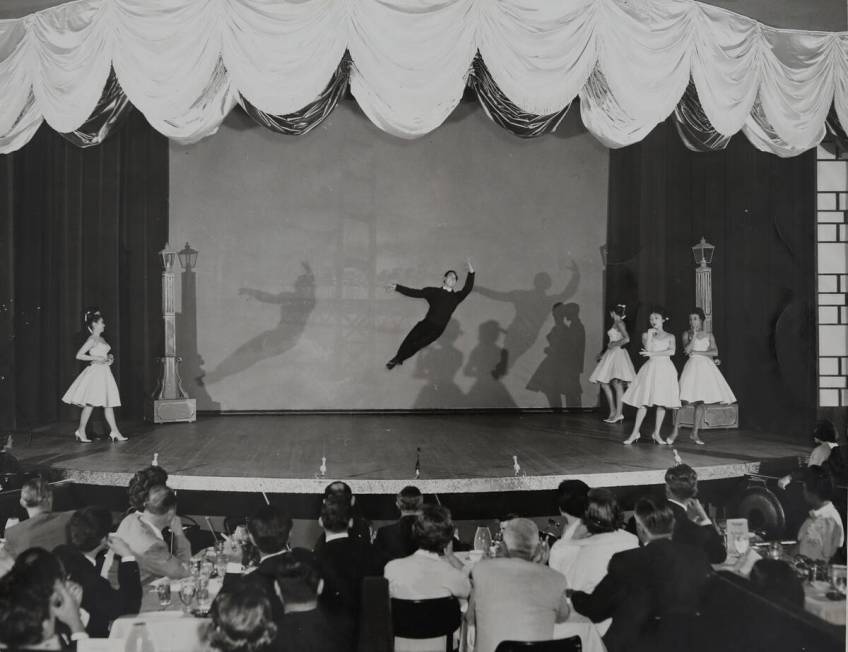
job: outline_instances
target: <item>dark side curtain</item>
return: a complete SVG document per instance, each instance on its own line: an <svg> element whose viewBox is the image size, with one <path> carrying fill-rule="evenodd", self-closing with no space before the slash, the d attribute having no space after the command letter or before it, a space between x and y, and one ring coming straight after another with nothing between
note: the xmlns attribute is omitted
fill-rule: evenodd
<svg viewBox="0 0 848 652"><path fill-rule="evenodd" d="M168 232L168 140L153 130L139 112L131 111L121 128L98 147L82 150L44 125L25 149L0 158L0 229L2 256L0 271L0 335L4 349L0 357L0 422L6 427L26 428L34 424L78 417L78 410L60 403L61 396L82 366L73 357L87 334L82 332L81 315L84 306L99 305L107 321L106 337L117 359L112 369L118 381L123 404L118 418L141 418L145 395L154 387L155 358L162 350L160 265L156 253L166 241Z"/></svg>
<svg viewBox="0 0 848 652"><path fill-rule="evenodd" d="M633 337L631 353L637 366L642 362L638 354L641 333L647 328L650 305L665 305L672 317L666 328L678 337L687 329L687 313L694 305L694 260L690 248L703 236L716 246L712 276L714 329L722 363L721 368L739 400L742 426L792 434L805 440L816 407L815 237L815 151L785 159L759 152L740 134L719 151L692 152L682 143L673 118L660 125L641 143L610 152L607 303L624 303L629 306L628 325ZM686 361L679 353L674 359L679 371Z"/></svg>

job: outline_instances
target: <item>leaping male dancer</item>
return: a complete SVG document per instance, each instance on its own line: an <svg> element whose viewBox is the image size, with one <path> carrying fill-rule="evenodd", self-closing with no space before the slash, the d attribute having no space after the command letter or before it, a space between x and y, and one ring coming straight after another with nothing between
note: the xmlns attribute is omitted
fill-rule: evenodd
<svg viewBox="0 0 848 652"><path fill-rule="evenodd" d="M467 275L464 285L458 292L454 289L458 280L458 274L453 270L449 270L444 274L442 287L409 288L395 283L387 285L387 290L394 290L406 296L425 299L430 306L424 318L416 324L403 341L396 355L386 363L386 367L390 370L399 365L423 348L437 340L445 329L458 305L466 298L473 288L475 275L470 259L466 260Z"/></svg>

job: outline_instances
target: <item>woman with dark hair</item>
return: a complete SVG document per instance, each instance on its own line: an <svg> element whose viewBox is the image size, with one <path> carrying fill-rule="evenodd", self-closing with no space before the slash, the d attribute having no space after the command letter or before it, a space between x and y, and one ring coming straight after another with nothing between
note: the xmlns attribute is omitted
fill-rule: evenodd
<svg viewBox="0 0 848 652"><path fill-rule="evenodd" d="M97 310L85 312L84 325L90 335L76 354L76 359L91 363L77 377L62 398L62 401L82 408L79 425L74 434L77 442L92 443L85 434L86 426L94 407L103 407L106 420L110 427L109 437L114 443L128 440L119 431L114 415L114 408L121 405L120 397L117 385L109 367L113 364L114 357L110 352L110 345L101 337L106 325L101 313Z"/></svg>
<svg viewBox="0 0 848 652"><path fill-rule="evenodd" d="M626 317L626 304L616 304L609 309L609 314L612 320L612 326L607 332L609 342L605 351L598 359L598 363L589 378L590 382L599 383L606 397L610 410L609 417L603 421L609 423L617 423L623 420L623 405L622 398L627 384L635 379L635 371L629 355L624 348L630 341L629 335L624 321ZM614 398L611 386L615 391Z"/></svg>
<svg viewBox="0 0 848 652"><path fill-rule="evenodd" d="M609 561L615 553L639 547L639 541L637 537L623 529L623 514L613 493L607 489L591 489L588 494L588 502L583 518L585 532L583 536L566 542L557 542L551 551L549 566L566 576L568 588L591 593L606 574ZM602 635L609 625L598 624Z"/></svg>
<svg viewBox="0 0 848 652"><path fill-rule="evenodd" d="M211 621L205 632L205 641L212 649L224 652L259 652L270 649L277 633L277 628L272 620L270 603L264 591L258 586L243 581L235 584L232 588L219 592L212 605L209 614Z"/></svg>
<svg viewBox="0 0 848 652"><path fill-rule="evenodd" d="M674 336L664 331L664 323L669 319L664 308L656 307L651 310L649 317L650 328L643 334L641 356L648 359L640 368L636 377L622 397L623 402L638 408L631 436L622 443L629 446L639 440L641 426L649 407L656 407L656 418L652 438L655 443L662 445L667 443L659 436L666 409L675 409L680 407L679 389L676 369L671 361L676 345Z"/></svg>
<svg viewBox="0 0 848 652"><path fill-rule="evenodd" d="M829 420L823 419L816 422L813 430L812 437L814 448L811 453L807 462L807 467L816 466L825 466L831 456L833 449L838 447L837 435L835 425ZM785 475L778 480L778 485L781 489L785 489L794 479L800 479L804 473L799 469L798 471Z"/></svg>
<svg viewBox="0 0 848 652"><path fill-rule="evenodd" d="M454 528L449 509L441 506L425 505L412 527L412 534L419 548L412 555L391 561L385 566L384 575L388 581L390 597L407 600L418 600L453 596L462 600L468 599L471 587L468 577L461 569L462 565L452 553L452 540ZM413 649L419 651L425 650L442 651L446 648L444 637L412 641L400 638L395 638L395 650L399 651Z"/></svg>
<svg viewBox="0 0 848 652"><path fill-rule="evenodd" d="M150 488L156 486L167 486L168 474L166 470L159 466L152 465L136 472L131 479L128 485L128 501L131 509L140 512L144 511Z"/></svg>
<svg viewBox="0 0 848 652"><path fill-rule="evenodd" d="M66 580L62 564L52 553L40 548L30 548L21 554L10 571L0 579L0 643L7 648L21 651L30 650L66 650L75 648L75 641L88 637L83 626L80 611L81 592L78 586ZM70 633L58 631L66 628Z"/></svg>
<svg viewBox="0 0 848 652"><path fill-rule="evenodd" d="M749 578L751 588L757 593L769 600L781 603L785 603L797 609L803 609L805 602L805 596L803 586L794 569L786 561L770 559L759 559L753 566Z"/></svg>
<svg viewBox="0 0 848 652"><path fill-rule="evenodd" d="M474 285L475 273L469 258L466 263L467 273L464 285L460 291L454 290L459 277L454 270L449 270L444 274L442 287L427 287L420 289L409 288L396 283L390 283L386 290L394 290L406 296L425 299L430 304L424 319L417 323L403 341L396 355L386 363L386 367L390 370L399 365L423 348L436 341L444 331L458 305L468 296Z"/></svg>
<svg viewBox="0 0 848 652"><path fill-rule="evenodd" d="M717 347L713 334L704 331L705 314L701 308L695 307L689 314L689 330L683 333L681 337L685 353L688 357L679 380L681 402L694 405L693 427L690 439L698 445L704 444L697 434L703 423L706 404L730 404L736 402L736 397L716 365L714 360L718 353ZM680 422L680 409L675 414L673 431L667 440L668 445L677 439Z"/></svg>

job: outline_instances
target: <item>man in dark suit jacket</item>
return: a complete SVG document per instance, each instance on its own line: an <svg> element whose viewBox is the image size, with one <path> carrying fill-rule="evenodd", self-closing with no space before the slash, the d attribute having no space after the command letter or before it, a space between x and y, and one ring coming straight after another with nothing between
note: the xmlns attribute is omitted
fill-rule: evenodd
<svg viewBox="0 0 848 652"><path fill-rule="evenodd" d="M573 608L596 623L612 617L612 624L603 638L608 652L630 652L636 650L674 650L687 649L704 591L712 570L704 552L699 548L673 541L674 514L666 500L659 503L643 498L635 506L636 529L645 546L615 554L610 560L607 574L591 594L578 591L571 593Z"/></svg>
<svg viewBox="0 0 848 652"><path fill-rule="evenodd" d="M370 522L359 514L356 504L356 496L353 495L352 490L348 484L342 481L333 481L324 488L324 501L331 498L346 504L350 512L351 520L348 532L349 537L361 542L371 543L372 540ZM314 550L317 554L325 542L325 533L321 532L314 546Z"/></svg>
<svg viewBox="0 0 848 652"><path fill-rule="evenodd" d="M675 542L688 544L703 549L710 563L722 563L726 557L726 549L724 541L709 518L697 497L697 473L685 463L667 469L665 477L666 485L666 495L675 516L675 526L672 538Z"/></svg>
<svg viewBox="0 0 848 652"><path fill-rule="evenodd" d="M396 505L402 517L396 522L380 528L377 532L374 542L374 552L376 562L381 570L390 561L408 556L414 553L417 547L412 535L412 526L421 510L423 502L423 497L419 489L414 486L406 486L397 494Z"/></svg>
<svg viewBox="0 0 848 652"><path fill-rule="evenodd" d="M54 552L61 561L70 578L81 586L83 591L81 605L91 616L85 629L91 637L108 637L110 622L123 615L138 613L142 598L139 568L127 544L117 537L107 538L112 525L110 511L97 507L86 507L73 514L68 525L68 536L70 543L56 547ZM97 565L97 554L108 547L121 558L118 573L119 589L114 589L107 578L102 577Z"/></svg>
<svg viewBox="0 0 848 652"><path fill-rule="evenodd" d="M73 512L52 512L53 496L52 489L46 480L39 478L26 480L21 490L20 504L27 512L29 518L6 529L5 534L6 540L5 549L12 557L16 557L26 549L36 546L51 550L57 546L67 542L66 528Z"/></svg>
<svg viewBox="0 0 848 652"><path fill-rule="evenodd" d="M371 543L355 538L348 533L352 522L349 505L343 500L332 496L324 500L319 521L324 531L324 544L316 548L315 553L324 583L324 590L321 597L323 605L331 610L341 610L355 618L358 616L361 586L363 577L377 574Z"/></svg>

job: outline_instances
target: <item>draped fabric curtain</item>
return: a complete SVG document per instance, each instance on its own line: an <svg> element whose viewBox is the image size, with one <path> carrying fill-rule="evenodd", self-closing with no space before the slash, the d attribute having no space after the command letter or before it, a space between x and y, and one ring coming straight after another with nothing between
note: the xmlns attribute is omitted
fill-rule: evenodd
<svg viewBox="0 0 848 652"><path fill-rule="evenodd" d="M732 12L690 0L626 2L621 0L193 0L78 0L0 24L0 154L17 150L31 138L43 121L81 147L100 143L117 124L128 103L136 107L156 130L176 142L191 143L212 134L238 103L259 123L283 134L302 135L326 118L348 87L364 113L380 129L402 138L421 137L439 126L457 106L468 83L492 120L520 136L532 137L553 131L573 101L578 98L583 123L603 144L616 149L639 141L672 113L685 144L697 151L720 149L740 130L757 149L787 158L815 147L829 131L843 131L848 121L848 34L774 29Z"/></svg>
<svg viewBox="0 0 848 652"><path fill-rule="evenodd" d="M59 399L82 367L74 355L88 334L82 327L82 311L86 306L99 305L107 323L105 336L116 358L112 369L118 379L122 399L121 418L141 418L144 398L155 384L157 366L155 360L164 347L161 311L161 264L156 253L168 238L168 141L149 127L138 111L119 112L117 105L102 111L123 120L123 127L100 147L84 149L74 145L93 142L106 123L91 124L89 133L61 136L44 126L25 149L0 159L0 305L0 426L12 428L77 417L79 410L62 404Z"/></svg>

